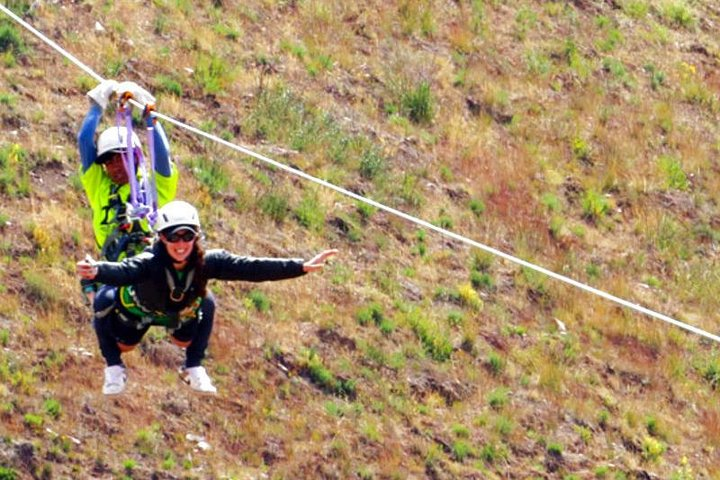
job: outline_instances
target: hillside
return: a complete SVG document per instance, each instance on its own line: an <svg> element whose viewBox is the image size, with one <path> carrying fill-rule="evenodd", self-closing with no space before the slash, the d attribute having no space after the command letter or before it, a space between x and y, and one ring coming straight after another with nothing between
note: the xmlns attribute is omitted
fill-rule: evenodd
<svg viewBox="0 0 720 480"><path fill-rule="evenodd" d="M206 365L219 390L217 397L195 396L176 376L183 356L159 327L145 337L141 350L123 355L129 370L129 391L114 399L101 395L103 363L75 274L75 262L94 250L90 212L79 181L76 136L96 80L0 12L0 465L0 479L150 478L163 479L535 479L720 479L720 355L715 342L544 276L307 181L165 122L174 158L181 172L179 197L200 207L207 245L253 256L309 257L324 247L341 250L324 272L281 283L212 283L219 307ZM324 2L316 0L12 2L3 3L102 77L135 81L156 95L158 112L438 226L717 335L720 304L720 8L711 0L438 1Z"/></svg>

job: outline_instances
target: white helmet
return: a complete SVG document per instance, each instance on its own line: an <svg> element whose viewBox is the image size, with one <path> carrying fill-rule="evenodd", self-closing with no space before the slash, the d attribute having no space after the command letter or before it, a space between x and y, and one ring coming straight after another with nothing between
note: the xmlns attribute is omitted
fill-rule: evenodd
<svg viewBox="0 0 720 480"><path fill-rule="evenodd" d="M127 131L126 127L120 126L115 126L107 129L100 134L97 144L97 159L100 160L103 155L109 152L125 151L127 148ZM141 148L140 140L136 134L132 131L132 141L133 147Z"/></svg>
<svg viewBox="0 0 720 480"><path fill-rule="evenodd" d="M157 232L161 232L173 227L186 226L196 231L200 230L200 224L198 212L196 208L187 202L176 200L166 204L157 211L157 218L154 227Z"/></svg>

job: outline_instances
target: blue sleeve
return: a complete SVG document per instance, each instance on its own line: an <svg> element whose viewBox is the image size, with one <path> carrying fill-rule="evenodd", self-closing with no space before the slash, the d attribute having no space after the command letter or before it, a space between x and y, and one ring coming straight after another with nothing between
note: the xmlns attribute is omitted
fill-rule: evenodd
<svg viewBox="0 0 720 480"><path fill-rule="evenodd" d="M155 160L155 169L158 174L166 177L170 177L172 172L169 150L169 143L165 132L160 122L156 120L155 116L151 114L147 119L147 126L149 127L154 126L154 133L153 140Z"/></svg>
<svg viewBox="0 0 720 480"><path fill-rule="evenodd" d="M87 171L89 167L93 165L97 157L97 153L94 136L103 113L102 109L96 102L91 102L90 108L86 116L78 133L77 140L82 166L82 172Z"/></svg>

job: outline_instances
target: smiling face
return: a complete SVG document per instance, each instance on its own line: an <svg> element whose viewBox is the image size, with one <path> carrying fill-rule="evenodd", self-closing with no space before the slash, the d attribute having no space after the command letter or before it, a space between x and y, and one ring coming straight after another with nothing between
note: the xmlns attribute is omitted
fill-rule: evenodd
<svg viewBox="0 0 720 480"><path fill-rule="evenodd" d="M187 228L180 228L167 233L160 233L160 239L164 244L169 256L173 259L174 263L181 264L185 262L191 254L193 250L195 242L197 238L197 234L194 230Z"/></svg>
<svg viewBox="0 0 720 480"><path fill-rule="evenodd" d="M122 154L114 151L108 161L103 164L106 172L114 184L125 185L129 180L127 172L123 161Z"/></svg>

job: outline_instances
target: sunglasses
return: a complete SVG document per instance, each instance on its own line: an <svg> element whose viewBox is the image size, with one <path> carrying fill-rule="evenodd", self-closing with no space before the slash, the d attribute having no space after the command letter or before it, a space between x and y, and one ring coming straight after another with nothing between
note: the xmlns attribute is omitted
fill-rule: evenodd
<svg viewBox="0 0 720 480"><path fill-rule="evenodd" d="M176 243L181 241L184 242L191 242L197 237L197 233L191 230L180 230L182 231L175 232L164 236L166 240L171 243Z"/></svg>

